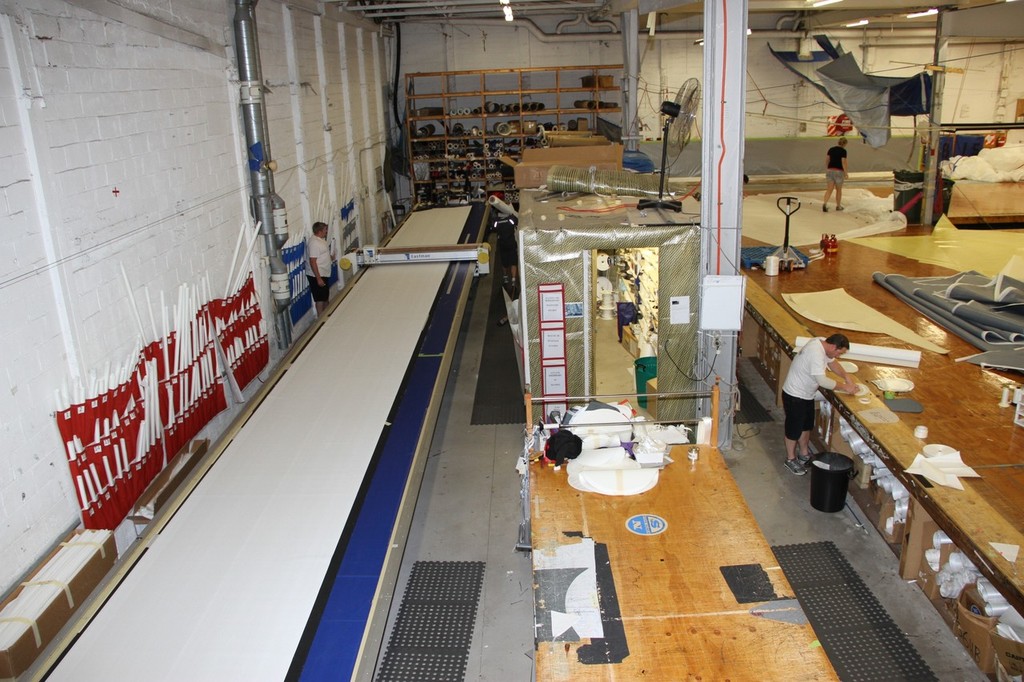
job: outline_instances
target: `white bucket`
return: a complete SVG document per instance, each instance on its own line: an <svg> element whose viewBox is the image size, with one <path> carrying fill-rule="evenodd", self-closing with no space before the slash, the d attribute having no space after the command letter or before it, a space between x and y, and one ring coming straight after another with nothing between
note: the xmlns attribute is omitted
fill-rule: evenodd
<svg viewBox="0 0 1024 682"><path fill-rule="evenodd" d="M780 261L777 256L769 256L765 258L764 265L764 271L766 276L777 276L779 272L779 265Z"/></svg>

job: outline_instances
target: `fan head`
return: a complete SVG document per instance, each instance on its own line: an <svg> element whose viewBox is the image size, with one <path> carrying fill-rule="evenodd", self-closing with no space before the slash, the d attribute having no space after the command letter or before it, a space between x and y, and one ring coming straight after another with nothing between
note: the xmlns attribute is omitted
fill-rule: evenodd
<svg viewBox="0 0 1024 682"><path fill-rule="evenodd" d="M679 152L686 146L690 139L697 110L700 105L700 84L696 78L689 78L680 88L674 101L679 107L680 113L672 122L669 129L669 145L674 151Z"/></svg>

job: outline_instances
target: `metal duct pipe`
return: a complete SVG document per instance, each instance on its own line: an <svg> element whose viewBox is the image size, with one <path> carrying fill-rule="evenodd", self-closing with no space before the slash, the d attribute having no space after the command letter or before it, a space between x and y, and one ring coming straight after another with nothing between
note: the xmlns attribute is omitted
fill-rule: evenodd
<svg viewBox="0 0 1024 682"><path fill-rule="evenodd" d="M582 13L577 15L574 19L561 21L556 25L555 32L557 34L562 34L563 29L579 25L583 22L584 15Z"/></svg>
<svg viewBox="0 0 1024 682"><path fill-rule="evenodd" d="M275 305L275 321L280 346L286 347L291 344L290 322L286 313L290 300L289 273L281 257L280 249L288 238L288 232L285 202L274 192L273 173L276 164L271 157L265 107L263 82L259 54L255 9L258 0L235 0L234 29L236 53L240 85L240 103L249 161L251 196L251 211L260 224L271 273L271 289Z"/></svg>
<svg viewBox="0 0 1024 682"><path fill-rule="evenodd" d="M604 19L595 21L590 18L590 16L585 16L584 20L587 26L594 28L603 27L608 28L610 32L615 33L619 32L618 26L612 20Z"/></svg>
<svg viewBox="0 0 1024 682"><path fill-rule="evenodd" d="M587 15L580 13L574 19L561 21L556 25L555 32L556 35L562 35L564 29L583 24L590 28L606 28L612 33L618 33L618 27L612 20L602 20L594 21Z"/></svg>
<svg viewBox="0 0 1024 682"><path fill-rule="evenodd" d="M784 30L784 24L789 23L792 30L796 30L798 23L802 19L802 15L799 11L794 13L780 17L775 24L775 30Z"/></svg>

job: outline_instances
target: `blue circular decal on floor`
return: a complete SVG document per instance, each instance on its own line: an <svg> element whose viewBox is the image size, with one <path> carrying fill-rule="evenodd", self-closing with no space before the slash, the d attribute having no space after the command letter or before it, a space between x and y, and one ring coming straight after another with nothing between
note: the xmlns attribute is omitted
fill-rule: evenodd
<svg viewBox="0 0 1024 682"><path fill-rule="evenodd" d="M629 518L626 523L626 528L635 534L652 536L664 532L667 528L667 522L659 516L651 514L640 514Z"/></svg>

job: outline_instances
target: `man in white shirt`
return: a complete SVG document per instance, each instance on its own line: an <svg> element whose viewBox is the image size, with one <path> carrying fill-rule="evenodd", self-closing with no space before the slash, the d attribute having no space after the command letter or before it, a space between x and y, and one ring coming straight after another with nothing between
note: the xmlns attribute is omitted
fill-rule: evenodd
<svg viewBox="0 0 1024 682"><path fill-rule="evenodd" d="M819 389L836 390L852 394L856 392L856 384L841 366L839 359L849 348L849 341L844 334L834 334L825 339L818 337L807 342L795 356L785 379L782 398L785 415L785 443L787 454L786 467L796 475L805 475L805 466L811 459L809 448L810 431L814 428L815 410L814 397ZM840 383L826 376L826 369L830 369L844 381Z"/></svg>
<svg viewBox="0 0 1024 682"><path fill-rule="evenodd" d="M323 222L315 222L312 228L313 235L308 238L306 246L307 252L307 258L305 269L317 316L321 317L329 299L329 280L331 272L332 260L329 246L326 240L328 225Z"/></svg>

